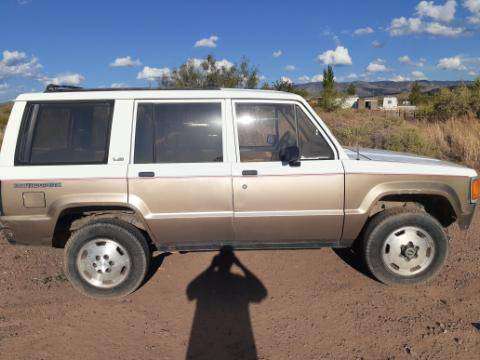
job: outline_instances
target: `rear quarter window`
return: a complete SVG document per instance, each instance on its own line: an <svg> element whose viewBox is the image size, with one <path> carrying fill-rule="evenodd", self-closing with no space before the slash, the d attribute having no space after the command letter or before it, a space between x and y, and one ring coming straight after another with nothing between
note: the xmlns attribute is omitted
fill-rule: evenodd
<svg viewBox="0 0 480 360"><path fill-rule="evenodd" d="M109 142L113 109L113 102L96 101L93 102L28 103L25 112L18 140L15 161L15 165L48 165L71 164L98 164L107 163Z"/></svg>

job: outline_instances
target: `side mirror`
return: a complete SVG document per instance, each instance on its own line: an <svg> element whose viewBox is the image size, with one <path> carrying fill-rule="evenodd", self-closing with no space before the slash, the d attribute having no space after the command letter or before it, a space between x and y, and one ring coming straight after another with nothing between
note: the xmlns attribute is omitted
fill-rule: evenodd
<svg viewBox="0 0 480 360"><path fill-rule="evenodd" d="M296 146L289 146L280 150L280 159L284 165L288 164L291 166L300 166L300 149Z"/></svg>

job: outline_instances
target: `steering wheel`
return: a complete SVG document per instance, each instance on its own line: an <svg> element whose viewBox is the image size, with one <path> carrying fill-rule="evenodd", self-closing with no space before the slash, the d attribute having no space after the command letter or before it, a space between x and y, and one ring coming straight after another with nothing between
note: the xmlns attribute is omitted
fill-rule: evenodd
<svg viewBox="0 0 480 360"><path fill-rule="evenodd" d="M287 147L296 145L296 137L289 131L287 131L281 138L278 143L276 151L272 153L271 161L280 161L280 153L281 149L283 149Z"/></svg>

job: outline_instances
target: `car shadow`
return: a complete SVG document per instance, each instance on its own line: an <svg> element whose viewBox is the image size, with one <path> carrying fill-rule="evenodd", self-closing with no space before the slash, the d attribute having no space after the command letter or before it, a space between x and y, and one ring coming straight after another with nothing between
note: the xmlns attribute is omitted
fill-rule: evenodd
<svg viewBox="0 0 480 360"><path fill-rule="evenodd" d="M170 256L172 254L168 252L163 252L165 253L160 253L153 256L152 256L147 274L142 284L142 286L146 284L156 273L163 263L166 257Z"/></svg>
<svg viewBox="0 0 480 360"><path fill-rule="evenodd" d="M335 248L332 249L337 256L348 265L365 276L375 281L380 283L370 272L367 267L360 254L359 254L352 248Z"/></svg>
<svg viewBox="0 0 480 360"><path fill-rule="evenodd" d="M241 263L230 248L225 247L214 257L210 266L193 280L189 284L186 290L186 294L189 301L197 301L186 355L186 359L257 359L257 352L249 309L249 303L258 303L267 297L267 290L260 280ZM239 271L232 272L231 270L234 265Z"/></svg>

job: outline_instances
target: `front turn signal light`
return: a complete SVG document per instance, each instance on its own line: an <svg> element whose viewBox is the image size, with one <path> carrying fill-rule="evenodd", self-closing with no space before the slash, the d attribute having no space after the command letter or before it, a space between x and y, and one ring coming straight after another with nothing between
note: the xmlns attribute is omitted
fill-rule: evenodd
<svg viewBox="0 0 480 360"><path fill-rule="evenodd" d="M480 178L475 178L477 179L473 179L471 183L471 200L472 202L476 202L479 200L480 196Z"/></svg>

